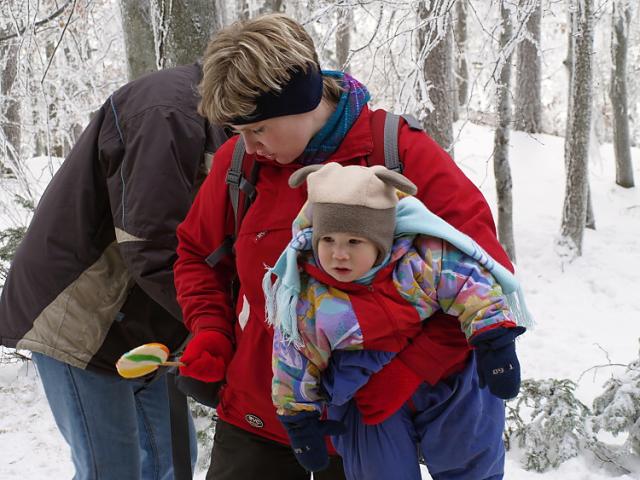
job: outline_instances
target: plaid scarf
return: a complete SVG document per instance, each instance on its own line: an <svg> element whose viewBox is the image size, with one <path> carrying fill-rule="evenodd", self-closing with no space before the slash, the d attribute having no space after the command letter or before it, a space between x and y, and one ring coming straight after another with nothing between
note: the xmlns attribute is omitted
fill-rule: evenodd
<svg viewBox="0 0 640 480"><path fill-rule="evenodd" d="M338 71L322 71L323 75L341 79L343 91L335 110L321 130L316 133L307 146L298 161L303 165L319 164L325 162L338 148L369 99L370 95L365 86L346 73Z"/></svg>

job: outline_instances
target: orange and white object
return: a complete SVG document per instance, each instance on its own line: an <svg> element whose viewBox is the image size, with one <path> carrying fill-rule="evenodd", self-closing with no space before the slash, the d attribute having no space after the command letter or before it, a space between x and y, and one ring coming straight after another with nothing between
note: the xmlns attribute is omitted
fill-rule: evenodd
<svg viewBox="0 0 640 480"><path fill-rule="evenodd" d="M161 366L181 366L182 362L168 362L169 350L165 345L158 343L148 343L135 348L122 355L116 364L116 368L119 374L125 378L137 378L153 372Z"/></svg>

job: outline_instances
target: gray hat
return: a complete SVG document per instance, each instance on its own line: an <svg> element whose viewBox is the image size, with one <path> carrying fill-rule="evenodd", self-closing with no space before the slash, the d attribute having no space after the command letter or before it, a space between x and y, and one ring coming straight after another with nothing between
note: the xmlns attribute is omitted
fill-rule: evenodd
<svg viewBox="0 0 640 480"><path fill-rule="evenodd" d="M314 165L301 168L291 175L289 182L290 187L299 187L306 179L308 190L308 201L312 203L313 247L316 252L318 243L321 237L327 234L341 232L348 233L369 239L378 247L379 253L376 264L380 263L390 251L393 243L395 224L395 208L398 201L396 189L412 195L416 193L417 187L405 177L382 166L367 167L354 165L344 167L337 163L333 162L323 165Z"/></svg>

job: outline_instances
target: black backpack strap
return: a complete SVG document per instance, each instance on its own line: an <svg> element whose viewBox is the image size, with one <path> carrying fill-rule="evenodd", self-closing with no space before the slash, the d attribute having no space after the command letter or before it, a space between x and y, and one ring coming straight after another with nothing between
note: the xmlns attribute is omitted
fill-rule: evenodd
<svg viewBox="0 0 640 480"><path fill-rule="evenodd" d="M167 373L167 386L169 398L172 456L175 480L191 480L193 475L191 463L189 421L188 416L190 415L186 396L176 387L176 369Z"/></svg>
<svg viewBox="0 0 640 480"><path fill-rule="evenodd" d="M259 168L259 164L255 159L251 165L245 164L244 159L246 151L243 139L239 136L233 150L231 163L226 178L230 202L233 210L234 222L234 232L232 236L226 238L224 242L204 260L212 268L218 263L220 259L227 255L233 254L234 243L240 228L242 220L247 210L255 198L257 190L255 186L257 182Z"/></svg>
<svg viewBox="0 0 640 480"><path fill-rule="evenodd" d="M234 214L235 234L237 234L239 227L239 210L240 190L244 179L243 174L242 167L245 151L244 142L242 136L239 136L234 148L230 167L227 173L226 182L228 186L229 195Z"/></svg>
<svg viewBox="0 0 640 480"><path fill-rule="evenodd" d="M205 258L205 262L212 268L225 256L233 254L233 240L231 237L227 237L221 245L213 252Z"/></svg>

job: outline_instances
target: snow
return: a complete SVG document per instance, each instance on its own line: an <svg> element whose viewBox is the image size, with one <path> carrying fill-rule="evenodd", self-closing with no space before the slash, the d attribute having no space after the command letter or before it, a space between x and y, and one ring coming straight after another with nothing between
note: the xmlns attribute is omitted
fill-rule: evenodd
<svg viewBox="0 0 640 480"><path fill-rule="evenodd" d="M590 163L590 181L597 230L585 232L582 257L570 262L558 255L555 245L559 231L564 191L564 139L547 135L530 135L512 131L510 157L514 188L514 219L517 256L517 271L526 291L528 304L537 321L537 327L521 337L518 348L524 378L568 378L578 382L577 397L588 406L603 391L602 384L614 373L623 374L623 368L615 366L592 367L610 364L626 364L637 358L640 334L640 302L636 291L640 275L640 193L637 188L623 189L615 185L615 164L611 145L603 145ZM69 478L72 474L68 448L56 429L34 370L29 365L13 363L0 365L0 478L20 477L34 479ZM455 147L456 159L463 169L481 189L491 204L496 205L492 167L493 131L464 121L456 126L462 129ZM570 459L557 469L542 474L524 470L520 463L521 452L515 447L507 455L505 478L519 480L599 480L610 478L610 474L586 456ZM636 181L640 180L640 150L633 149ZM602 434L603 441L620 443L624 440ZM617 478L623 480L640 478L639 472ZM196 478L204 478L204 471L199 471ZM425 469L423 479L430 479Z"/></svg>

